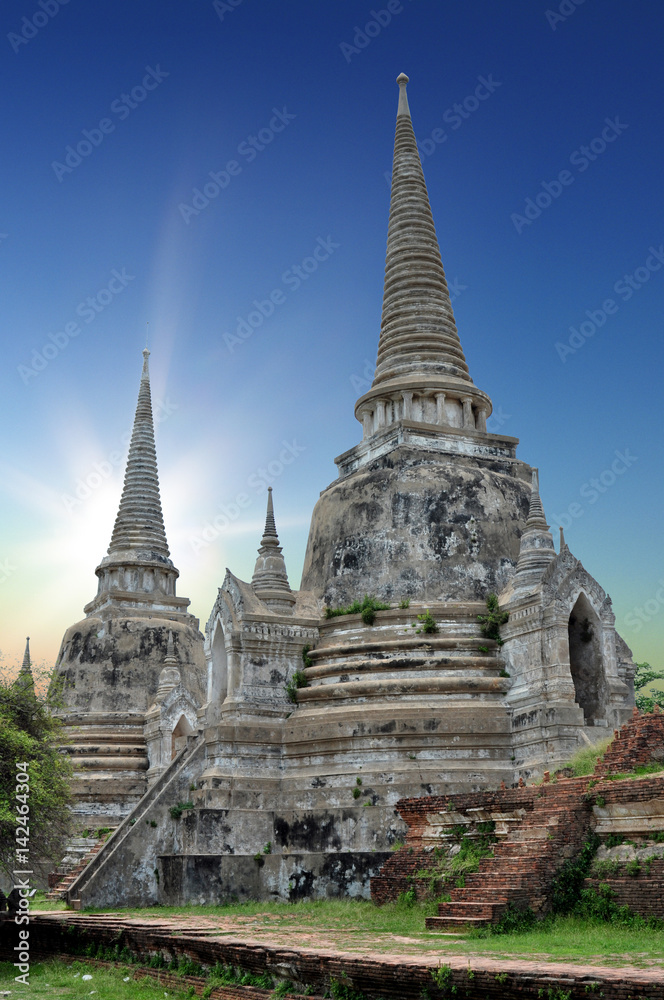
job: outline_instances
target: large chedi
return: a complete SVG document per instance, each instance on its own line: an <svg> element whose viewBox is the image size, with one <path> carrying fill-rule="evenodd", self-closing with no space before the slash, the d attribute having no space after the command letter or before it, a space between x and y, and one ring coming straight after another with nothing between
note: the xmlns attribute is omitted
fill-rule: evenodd
<svg viewBox="0 0 664 1000"><path fill-rule="evenodd" d="M492 401L471 380L457 331L406 96L407 76L400 75L381 331L372 389L358 400L354 411L364 430L363 442L336 459L340 478L322 494L313 515L302 584L333 604L351 601L367 592L388 600L409 598L426 601L477 599L506 585L518 558L520 530L527 514L530 489L530 468L515 458L517 440L486 432Z"/></svg>
<svg viewBox="0 0 664 1000"><path fill-rule="evenodd" d="M537 775L626 719L634 702L632 656L616 632L610 598L563 543L556 553L539 492L538 472L515 458L517 440L486 432L492 402L471 380L456 329L401 75L381 334L374 384L355 406L365 432L361 443L337 459L339 478L323 492L313 513L301 589L292 591L277 531L271 494L252 581L243 581L227 569L205 628L208 689L203 735L176 745L177 755L68 893L84 905L223 901L232 897L293 899L347 894L368 896L370 882L405 829L394 806L400 798L492 789ZM165 671L145 728L150 734L178 691L170 643ZM113 586L114 574L137 572L123 540L99 570L104 587ZM86 645L77 633L107 628L104 607L112 595L97 597L95 625L75 626L65 643ZM141 555L146 571L171 577L166 549L155 546ZM348 606L368 594L382 599L383 608L350 614ZM182 651L182 626L162 595L166 617ZM490 594L494 628L480 629ZM109 687L109 667L97 675ZM153 669L146 651L145 673Z"/></svg>
<svg viewBox="0 0 664 1000"><path fill-rule="evenodd" d="M75 775L74 788L78 825L87 827L112 826L125 816L146 790L149 777L164 770L163 731L168 730L166 743L171 744L172 731L191 733L197 726L197 710L205 700L203 640L196 618L187 613L188 599L176 596L177 570L171 560L162 515L155 448L148 364L149 353L146 349L121 501L107 554L96 569L98 588L96 597L85 607L86 618L67 629L58 657L55 683L62 686L63 714L69 740L66 748L73 760ZM154 721L156 698L165 692L159 676L175 665L179 674L174 689L181 698L171 697L171 718ZM151 708L152 731L146 734L146 716Z"/></svg>

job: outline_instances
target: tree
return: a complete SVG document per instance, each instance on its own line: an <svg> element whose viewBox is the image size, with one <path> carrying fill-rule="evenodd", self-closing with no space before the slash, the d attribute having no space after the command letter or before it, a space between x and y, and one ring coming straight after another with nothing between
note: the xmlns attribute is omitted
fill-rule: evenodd
<svg viewBox="0 0 664 1000"><path fill-rule="evenodd" d="M51 700L36 695L29 667L12 682L0 678L0 868L11 878L16 869L31 869L36 873L43 873L61 860L64 840L69 831L71 765L59 748L62 743L61 724L51 713ZM24 766L29 778L29 782L17 782L17 775ZM16 850L28 850L27 863L21 864ZM19 820L21 812L27 817L28 834Z"/></svg>
<svg viewBox="0 0 664 1000"><path fill-rule="evenodd" d="M664 672L655 670L651 667L649 663L645 662L636 665L636 670L634 680L634 684L636 696L636 705L640 712L652 712L656 704L664 710L664 691L656 688L651 688L648 693L639 694L642 689L649 685L654 681L659 680L664 680Z"/></svg>

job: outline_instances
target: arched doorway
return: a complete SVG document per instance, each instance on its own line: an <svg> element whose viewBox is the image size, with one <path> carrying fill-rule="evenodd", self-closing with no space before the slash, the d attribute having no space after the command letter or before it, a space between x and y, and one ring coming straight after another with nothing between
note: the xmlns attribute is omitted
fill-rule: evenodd
<svg viewBox="0 0 664 1000"><path fill-rule="evenodd" d="M605 686L601 650L601 627L599 619L585 595L581 592L571 612L568 624L569 656L571 674L575 690L575 701L582 708L586 725L593 725L604 717L604 704Z"/></svg>
<svg viewBox="0 0 664 1000"><path fill-rule="evenodd" d="M188 736L193 735L194 731L185 716L182 714L172 733L171 760L185 747Z"/></svg>

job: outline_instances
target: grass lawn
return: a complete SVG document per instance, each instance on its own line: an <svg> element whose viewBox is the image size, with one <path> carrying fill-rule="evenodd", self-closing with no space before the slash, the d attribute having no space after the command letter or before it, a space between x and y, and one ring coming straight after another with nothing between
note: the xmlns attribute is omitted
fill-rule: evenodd
<svg viewBox="0 0 664 1000"><path fill-rule="evenodd" d="M177 925L184 931L201 919L215 935L231 937L243 937L270 943L359 952L380 952L390 954L489 955L499 958L537 957L542 960L611 965L664 966L664 931L645 928L634 928L571 916L552 918L528 931L480 938L474 931L464 936L449 936L424 930L424 917L436 913L436 903L410 906L398 903L378 907L369 901L327 900L291 904L259 902L221 906L152 907L145 909L113 910L120 916L163 919L177 917Z"/></svg>
<svg viewBox="0 0 664 1000"><path fill-rule="evenodd" d="M0 990L10 990L10 998L29 997L33 1000L50 1000L55 997L76 998L95 996L96 1000L162 1000L166 994L173 1000L184 1000L187 992L162 986L148 979L137 981L131 977L130 971L103 969L77 961L67 964L60 961L32 963L28 987L14 981L16 971L11 963L0 963ZM86 975L91 975L91 979L82 979Z"/></svg>

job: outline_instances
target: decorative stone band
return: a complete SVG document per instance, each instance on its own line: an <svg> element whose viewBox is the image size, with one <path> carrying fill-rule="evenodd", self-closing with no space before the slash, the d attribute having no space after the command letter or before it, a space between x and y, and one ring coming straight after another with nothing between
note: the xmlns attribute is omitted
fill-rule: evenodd
<svg viewBox="0 0 664 1000"><path fill-rule="evenodd" d="M455 385L452 381L433 380L429 385L426 379L418 378L412 386L400 380L400 384L384 384L372 389L358 400L355 410L355 416L363 425L363 440L400 421L410 421L443 428L487 433L487 419L493 410L490 397L474 386L466 384Z"/></svg>

